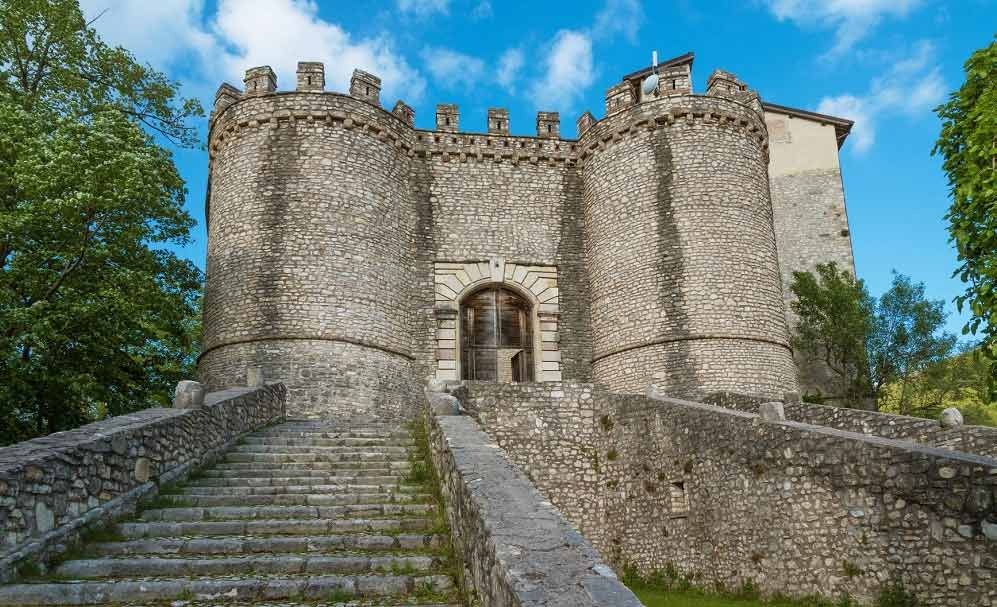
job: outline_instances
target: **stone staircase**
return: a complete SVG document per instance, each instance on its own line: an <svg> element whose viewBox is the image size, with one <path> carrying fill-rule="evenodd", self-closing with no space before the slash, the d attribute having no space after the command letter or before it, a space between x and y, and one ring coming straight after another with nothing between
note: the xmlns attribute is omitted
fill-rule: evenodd
<svg viewBox="0 0 997 607"><path fill-rule="evenodd" d="M425 605L456 607L459 602L452 575L448 536L420 463L413 464L414 440L409 431L387 426L338 427L322 422L288 422L247 436L216 465L189 479L185 485L166 488L154 502L146 503L137 518L91 534L81 547L43 575L26 576L17 583L0 587L0 605L68 605L121 604L223 605L274 604Z"/></svg>

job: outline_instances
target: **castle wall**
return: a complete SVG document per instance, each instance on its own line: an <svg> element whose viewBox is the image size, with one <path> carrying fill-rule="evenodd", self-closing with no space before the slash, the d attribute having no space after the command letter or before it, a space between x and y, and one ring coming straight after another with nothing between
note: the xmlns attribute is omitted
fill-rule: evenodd
<svg viewBox="0 0 997 607"><path fill-rule="evenodd" d="M765 126L755 109L736 101L714 97L678 96L642 103L609 116L586 131L579 142L583 181L583 202L590 281L594 380L616 391L639 392L655 380L670 394L696 396L723 389L779 396L797 385L788 339L769 196Z"/></svg>
<svg viewBox="0 0 997 607"><path fill-rule="evenodd" d="M541 385L469 384L459 396L481 425L546 496L617 568L632 564L645 574L672 566L701 586L736 588L749 581L768 593L838 597L845 592L868 605L883 586L898 578L926 606L959 607L997 603L997 562L992 558L997 541L997 459L793 422L762 422L757 415L691 402L607 393L586 384L567 383ZM888 419L873 425L888 427Z"/></svg>
<svg viewBox="0 0 997 607"><path fill-rule="evenodd" d="M419 324L416 331L419 378L435 373L438 325L433 306L459 304L437 296L433 281L434 265L470 262L484 263L500 257L508 269L513 264L555 272L556 290L551 300L544 298L541 313L551 307L553 316L544 317L557 325L557 360L548 361L558 378L589 379L590 350L587 279L584 265L580 208L581 182L573 155L574 143L557 139L540 139L465 133L417 132L419 152L412 185L419 210ZM509 282L521 287L522 282L509 277Z"/></svg>
<svg viewBox="0 0 997 607"><path fill-rule="evenodd" d="M775 230L785 297L787 321L792 331L798 320L789 306L793 298L790 288L793 272L814 271L818 263L836 262L839 267L855 275L851 241L838 156L838 143L834 125L767 109L765 119L769 133L770 151L769 175ZM820 365L809 363L799 352L796 356L799 373L800 388L805 393L833 394L833 387L826 369Z"/></svg>
<svg viewBox="0 0 997 607"><path fill-rule="evenodd" d="M416 214L410 187L412 132L401 120L370 104L341 95L317 93L283 93L247 97L226 108L213 122L210 139L212 159L207 274L204 309L204 351L199 362L200 375L212 390L243 383L247 366L261 366L268 380L285 382L290 393L288 416L372 416L386 419L406 414L414 388L411 382L411 294L415 284L414 237Z"/></svg>
<svg viewBox="0 0 997 607"><path fill-rule="evenodd" d="M758 97L731 73L715 71L704 97L676 87L659 97L610 103L611 114L595 123L589 115L579 141L561 139L557 113L537 114L538 137L508 136L508 113L493 109L488 133L461 132L458 106L437 106L437 131L414 130L412 110L399 101L391 114L380 108L380 80L357 70L349 96L323 92L322 65L302 62L296 92L276 93L276 77L267 66L247 70L245 94L223 84L216 97L210 137L211 167L204 351L199 362L201 375L213 389L241 383L248 366L262 366L268 377L288 384L292 416L407 416L416 384L431 375L439 379L460 378L458 310L463 296L496 281L521 293L534 305L535 379L543 381L592 380L618 391L639 392L653 382L672 395L697 398L725 390L773 398L798 388L787 326L785 287L792 270L832 258L851 259L847 237L820 241L844 214L833 127L768 112L767 126ZM769 128L780 146L769 159ZM634 89L626 83L609 91L613 97Z"/></svg>

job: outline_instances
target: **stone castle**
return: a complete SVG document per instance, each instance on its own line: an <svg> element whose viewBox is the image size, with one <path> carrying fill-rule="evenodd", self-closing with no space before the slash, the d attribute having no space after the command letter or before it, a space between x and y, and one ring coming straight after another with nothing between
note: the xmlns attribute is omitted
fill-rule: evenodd
<svg viewBox="0 0 997 607"><path fill-rule="evenodd" d="M535 137L513 136L507 110L488 110L486 133L463 130L457 106L437 105L435 131L414 128L414 110L399 100L390 113L380 107L380 79L357 69L347 94L325 92L322 63L298 63L296 90L281 93L269 66L247 70L244 92L226 84L219 88L211 120L207 282L200 376L212 390L237 384L254 365L289 387L293 413L302 416L368 415L378 419L405 413L424 378L505 381L591 381L617 392L643 392L652 381L671 395L694 398L726 391L770 397L799 389L787 324L787 292L792 273L829 260L851 270L852 254L837 155L852 122L765 102L731 73L716 70L703 95L692 92L692 53L661 63L656 89L641 86L653 68L633 72L607 91L605 115L600 121L587 111L577 120L578 139L562 138L558 113L538 112ZM820 381L803 373L804 390Z"/></svg>
<svg viewBox="0 0 997 607"><path fill-rule="evenodd" d="M641 607L614 572L664 573L706 589L757 589L767 595L845 597L870 606L884 588L901 588L927 607L997 607L997 429L965 426L954 409L941 422L801 402L798 391L820 387L821 373L793 359L786 294L791 273L828 260L850 269L852 261L837 155L851 122L766 103L729 72L714 72L704 96L691 93L691 54L658 66L656 87L645 87L651 68L632 73L608 91L605 118L581 115L577 140L561 138L557 113L539 112L536 137L510 136L507 111L489 110L487 133L462 132L456 106L438 105L435 131L414 129L412 109L399 101L390 114L379 107L379 79L356 71L348 95L325 92L322 65L299 63L296 92L277 92L274 73L267 67L248 70L245 93L223 84L211 119L208 260L201 380L180 382L173 408L152 408L0 449L0 605L344 605L403 604L427 607Z"/></svg>

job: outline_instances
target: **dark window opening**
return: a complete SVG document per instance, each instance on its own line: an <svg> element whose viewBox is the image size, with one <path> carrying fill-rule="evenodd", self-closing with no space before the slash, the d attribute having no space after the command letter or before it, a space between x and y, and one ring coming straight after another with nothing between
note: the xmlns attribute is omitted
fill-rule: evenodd
<svg viewBox="0 0 997 607"><path fill-rule="evenodd" d="M469 297L461 307L461 376L465 380L508 382L534 382L534 361L531 306L525 299L508 289L496 287L480 291Z"/></svg>
<svg viewBox="0 0 997 607"><path fill-rule="evenodd" d="M369 96L371 93L370 87L368 85L366 88L365 86L366 92L365 94Z"/></svg>
<svg viewBox="0 0 997 607"><path fill-rule="evenodd" d="M679 516L686 516L689 511L688 499L684 481L672 481L669 486L670 509L672 517Z"/></svg>
<svg viewBox="0 0 997 607"><path fill-rule="evenodd" d="M547 125L547 131L548 133L552 133L552 125Z"/></svg>

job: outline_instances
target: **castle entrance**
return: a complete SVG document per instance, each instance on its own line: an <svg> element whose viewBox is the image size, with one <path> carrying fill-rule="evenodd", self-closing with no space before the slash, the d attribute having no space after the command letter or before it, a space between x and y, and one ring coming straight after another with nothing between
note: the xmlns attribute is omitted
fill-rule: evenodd
<svg viewBox="0 0 997 607"><path fill-rule="evenodd" d="M502 287L492 287L474 293L465 300L460 308L461 348L461 377L465 380L508 382L534 382L534 366L532 322L532 311L530 303L513 291Z"/></svg>

